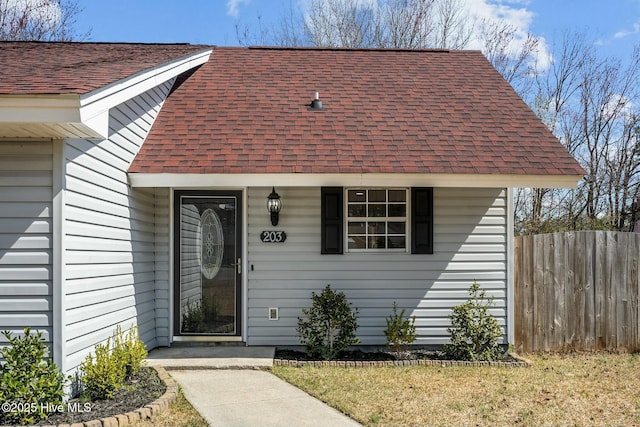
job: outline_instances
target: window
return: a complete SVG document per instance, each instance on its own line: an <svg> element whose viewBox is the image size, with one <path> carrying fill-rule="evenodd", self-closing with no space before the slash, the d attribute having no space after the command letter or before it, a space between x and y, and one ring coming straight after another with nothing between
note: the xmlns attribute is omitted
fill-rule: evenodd
<svg viewBox="0 0 640 427"><path fill-rule="evenodd" d="M343 255L346 245L351 252L382 251L409 251L413 254L434 254L434 242L433 187L412 187L409 191L405 189L349 189L345 192L344 187L321 187L321 254L326 255ZM343 243L346 235L348 239L353 238L353 242ZM403 216L393 216L400 214L404 210ZM382 242L386 247L379 247ZM385 216L375 216L384 213ZM407 233L411 233L409 239Z"/></svg>
<svg viewBox="0 0 640 427"><path fill-rule="evenodd" d="M347 244L348 251L359 251L380 250L406 252L407 248L408 208L407 209L408 189L375 189L347 189L347 218L346 222Z"/></svg>

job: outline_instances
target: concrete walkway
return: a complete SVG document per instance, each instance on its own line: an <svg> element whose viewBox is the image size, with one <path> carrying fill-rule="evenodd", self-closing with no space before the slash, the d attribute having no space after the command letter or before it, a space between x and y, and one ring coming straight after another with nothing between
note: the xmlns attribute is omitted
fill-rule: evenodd
<svg viewBox="0 0 640 427"><path fill-rule="evenodd" d="M361 425L338 411L264 370L272 365L275 349L271 347L209 346L178 346L152 350L147 360L148 364L164 366L181 387L186 398L212 427L288 427L292 426L309 427L357 427Z"/></svg>
<svg viewBox="0 0 640 427"><path fill-rule="evenodd" d="M171 370L170 374L182 387L185 397L206 420L211 427L292 427L336 427L361 426L357 422L293 386L265 371L253 370L208 370L202 371Z"/></svg>

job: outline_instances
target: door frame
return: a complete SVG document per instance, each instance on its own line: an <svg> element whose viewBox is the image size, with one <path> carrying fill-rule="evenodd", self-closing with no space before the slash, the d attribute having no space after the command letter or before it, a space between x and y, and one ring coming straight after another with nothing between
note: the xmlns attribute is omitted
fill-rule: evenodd
<svg viewBox="0 0 640 427"><path fill-rule="evenodd" d="M244 210L244 191L237 189L212 189L210 190L172 190L171 199L172 222L171 226L172 230L173 252L170 269L172 273L172 288L171 293L173 301L170 308L172 321L172 341L241 341L244 334L244 311L245 307L244 290L245 254L244 247L244 225L245 221ZM228 334L182 334L180 330L180 239L180 206L182 197L234 197L236 201L236 257L240 259L240 271L236 270L236 333L232 335Z"/></svg>

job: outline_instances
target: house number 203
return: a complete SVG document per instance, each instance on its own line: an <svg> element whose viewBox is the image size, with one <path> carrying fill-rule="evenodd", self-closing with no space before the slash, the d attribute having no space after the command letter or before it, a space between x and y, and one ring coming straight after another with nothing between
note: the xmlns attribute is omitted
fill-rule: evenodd
<svg viewBox="0 0 640 427"><path fill-rule="evenodd" d="M271 243L281 243L285 242L286 238L287 237L285 232L283 231L262 231L260 237L262 242Z"/></svg>

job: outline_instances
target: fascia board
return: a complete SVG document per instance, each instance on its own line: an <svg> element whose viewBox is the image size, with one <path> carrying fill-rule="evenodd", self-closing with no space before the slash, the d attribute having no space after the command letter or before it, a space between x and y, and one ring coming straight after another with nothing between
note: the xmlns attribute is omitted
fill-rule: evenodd
<svg viewBox="0 0 640 427"><path fill-rule="evenodd" d="M575 175L508 175L456 174L192 174L170 173L129 173L129 182L134 187L210 188L224 187L228 188L256 186L260 187L271 186L302 187L335 186L389 187L396 186L425 186L459 188L574 188L583 177Z"/></svg>
<svg viewBox="0 0 640 427"><path fill-rule="evenodd" d="M80 123L80 99L79 95L66 95L44 94L42 95L4 95L0 96L0 122L5 123Z"/></svg>
<svg viewBox="0 0 640 427"><path fill-rule="evenodd" d="M207 62L213 49L207 49L196 53L135 74L127 79L123 79L88 93L80 96L80 114L82 122L93 128L98 134L108 137L108 115L110 109L151 89L189 70Z"/></svg>

